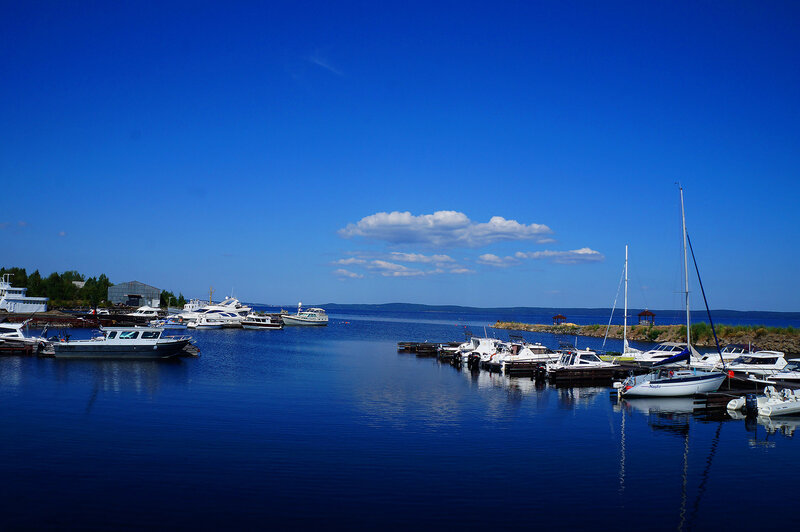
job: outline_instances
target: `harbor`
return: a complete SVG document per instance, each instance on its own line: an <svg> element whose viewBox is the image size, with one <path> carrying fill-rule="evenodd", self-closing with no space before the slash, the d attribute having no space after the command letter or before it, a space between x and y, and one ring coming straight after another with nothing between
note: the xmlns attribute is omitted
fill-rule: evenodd
<svg viewBox="0 0 800 532"><path fill-rule="evenodd" d="M730 416L726 408L706 408L697 397L670 399L619 399L610 385L565 385L483 369L473 370L439 358L398 351L398 342L463 337L464 323L473 330L494 321L491 314L380 312L331 314L328 327L293 327L264 332L235 329L198 330L191 333L202 356L167 360L66 360L29 356L0 356L0 421L15 428L0 444L6 460L6 493L21 501L1 518L7 527L55 524L76 506L75 526L91 526L97 512L111 504L117 511L100 519L104 527L148 527L180 522L182 527L224 522L233 527L268 518L275 526L318 525L334 520L356 528L386 525L385 504L364 505L364 500L392 498L391 507L414 507L414 513L392 515L392 527L407 527L421 519L432 523L452 521L442 514L441 494L454 487L479 496L483 505L463 507L457 520L468 529L519 522L530 516L558 518L572 527L613 527L621 515L657 518L675 529L682 518L694 528L757 526L762 520L754 514L719 513L718 507L731 491L743 491L766 475L776 484L790 487L795 474L784 466L797 452L798 417ZM576 489L599 494L609 511L576 516L562 495ZM530 332L526 341L559 348L557 337ZM177 505L161 506L173 493L190 489L198 494ZM40 505L42 483L63 494L46 505ZM303 514L309 492L317 497L314 515ZM158 475L143 495L137 486L143 476ZM589 339L579 347L598 350L601 339ZM751 492L753 504L765 504L767 494ZM236 485L250 486L244 495L229 496ZM660 479L657 491L643 489L655 476ZM89 329L74 329L75 338L90 337ZM550 488L532 497L529 491L538 484ZM483 506L509 508L500 517ZM119 504L119 497L136 498L137 505ZM164 510L140 512L141 505ZM622 349L617 339L610 348Z"/></svg>

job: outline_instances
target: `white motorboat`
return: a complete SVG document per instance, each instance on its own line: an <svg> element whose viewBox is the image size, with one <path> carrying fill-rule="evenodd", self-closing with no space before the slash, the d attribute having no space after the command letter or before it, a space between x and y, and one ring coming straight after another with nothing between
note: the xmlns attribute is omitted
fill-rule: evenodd
<svg viewBox="0 0 800 532"><path fill-rule="evenodd" d="M728 370L733 371L735 375L747 377L752 376L767 376L775 374L783 370L787 365L784 353L779 351L756 351L756 352L741 356L727 365Z"/></svg>
<svg viewBox="0 0 800 532"><path fill-rule="evenodd" d="M0 341L8 346L21 347L31 346L35 348L39 351L43 350L48 344L48 340L42 337L30 336L26 336L21 329L27 325L30 320L26 320L21 323L10 323L8 322L0 323Z"/></svg>
<svg viewBox="0 0 800 532"><path fill-rule="evenodd" d="M757 411L759 416L773 417L776 416L798 414L800 413L800 390L784 389L779 392L772 386L767 386L764 390L764 396L760 396L756 398ZM741 410L746 406L747 400L744 396L730 401L727 405L727 410Z"/></svg>
<svg viewBox="0 0 800 532"><path fill-rule="evenodd" d="M614 386L622 396L677 397L716 391L727 377L726 373L687 367L683 368L665 368L656 370L644 375L632 376L621 382L615 382ZM680 191L683 246L683 266L685 286L686 324L687 341L682 351L674 353L676 347L682 344L663 344L638 358L642 360L652 360L657 357L662 360L651 363L658 366L672 364L684 359L688 362L693 358L698 359L696 352L691 346L691 327L689 297L688 251L687 246L688 238L686 228L683 195L683 190L681 186ZM662 356L667 347L657 349L667 345L672 356Z"/></svg>
<svg viewBox="0 0 800 532"><path fill-rule="evenodd" d="M155 320L152 320L148 323L153 327L161 327L167 329L186 329L189 322L183 319L182 315L169 315L167 317Z"/></svg>
<svg viewBox="0 0 800 532"><path fill-rule="evenodd" d="M192 320L187 323L187 328L196 329L222 329L226 322L222 318L214 317L201 316L195 320Z"/></svg>
<svg viewBox="0 0 800 532"><path fill-rule="evenodd" d="M163 328L149 327L101 327L101 336L86 340L74 340L53 342L54 356L58 358L92 358L115 359L151 359L166 358L179 355L192 338L188 336L175 337L163 336Z"/></svg>
<svg viewBox="0 0 800 532"><path fill-rule="evenodd" d="M723 360L726 366L733 362L737 358L751 353L751 347L743 344L729 344L722 349L720 353L709 353L704 355L698 360L693 361L691 365L700 369L712 370L713 369L721 369Z"/></svg>
<svg viewBox="0 0 800 532"><path fill-rule="evenodd" d="M768 382L773 383L778 385L782 384L789 385L800 385L800 360L795 359L787 360L787 364L780 371L763 377Z"/></svg>
<svg viewBox="0 0 800 532"><path fill-rule="evenodd" d="M218 303L210 303L199 308L193 311L185 311L179 314L186 320L196 320L203 315L210 318L220 318L228 322L230 326L239 327L242 319L252 312L252 308L242 304L237 298L229 297ZM235 316L232 319L230 315Z"/></svg>
<svg viewBox="0 0 800 532"><path fill-rule="evenodd" d="M270 315L254 313L250 313L242 320L241 324L244 329L256 330L261 329L283 329L283 322L279 319L274 318Z"/></svg>
<svg viewBox="0 0 800 532"><path fill-rule="evenodd" d="M461 361L468 364L472 361L478 364L482 361L487 360L491 360L492 356L496 355L501 348L502 342L498 339L485 337L487 338L472 337L469 341L464 343L459 346L459 350Z"/></svg>
<svg viewBox="0 0 800 532"><path fill-rule="evenodd" d="M598 356L594 351L588 350L574 349L563 353L555 363L550 364L547 368L549 372L565 369L582 369L605 368L615 368L620 367L619 364L603 361Z"/></svg>
<svg viewBox="0 0 800 532"><path fill-rule="evenodd" d="M138 308L133 312L122 315L127 318L131 318L141 320L148 320L156 319L160 317L161 313L160 309L144 305Z"/></svg>
<svg viewBox="0 0 800 532"><path fill-rule="evenodd" d="M310 308L304 311L302 309L302 303L298 303L298 309L297 313L292 315L286 314L281 316L284 324L292 326L324 326L328 324L328 317L325 311L320 308Z"/></svg>
<svg viewBox="0 0 800 532"><path fill-rule="evenodd" d="M561 355L554 352L540 343L512 343L509 350L498 356L495 362L496 367L504 372L510 372L519 367L528 367L534 365L546 366L557 362Z"/></svg>
<svg viewBox="0 0 800 532"><path fill-rule="evenodd" d="M663 361L671 357L679 354L686 349L687 344L683 343L669 342L664 342L659 344L655 347L647 351L634 354L634 361L643 366L650 366Z"/></svg>

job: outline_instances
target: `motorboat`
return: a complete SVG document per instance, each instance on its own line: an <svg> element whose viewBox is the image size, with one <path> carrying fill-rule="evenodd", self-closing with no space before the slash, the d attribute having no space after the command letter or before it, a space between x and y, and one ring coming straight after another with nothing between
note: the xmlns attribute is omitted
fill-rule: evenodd
<svg viewBox="0 0 800 532"><path fill-rule="evenodd" d="M160 318L163 315L159 309L145 305L138 308L133 312L121 315L123 319L130 322L147 323L152 320Z"/></svg>
<svg viewBox="0 0 800 532"><path fill-rule="evenodd" d="M163 335L164 329L156 327L100 327L100 335L91 339L58 341L53 343L54 358L91 358L114 359L160 359L179 355L191 340L189 336L172 337Z"/></svg>
<svg viewBox="0 0 800 532"><path fill-rule="evenodd" d="M795 359L787 360L787 364L780 371L763 377L767 382L779 385L791 385L800 386L800 360Z"/></svg>
<svg viewBox="0 0 800 532"><path fill-rule="evenodd" d="M320 308L310 308L304 311L302 309L302 303L298 303L298 310L296 314L286 314L281 316L284 324L292 326L324 326L328 324L328 317L325 311Z"/></svg>
<svg viewBox="0 0 800 532"><path fill-rule="evenodd" d="M779 351L769 351L763 350L748 354L739 357L727 365L727 369L737 375L746 377L753 376L767 376L775 374L783 370L787 365L784 353Z"/></svg>
<svg viewBox="0 0 800 532"><path fill-rule="evenodd" d="M189 322L183 319L182 315L169 315L167 317L155 320L152 320L149 322L150 326L157 327L162 327L166 329L186 329Z"/></svg>
<svg viewBox="0 0 800 532"><path fill-rule="evenodd" d="M700 359L696 352L691 346L691 326L689 296L688 252L687 243L690 245L686 228L683 192L682 186L680 190L683 248L683 264L685 287L686 331L687 337L686 344L665 343L639 357L634 356L634 360L643 361L645 365L664 366L647 374L636 376L632 375L623 381L612 383L620 396L678 397L716 391L727 377L727 373L688 367L692 359ZM666 367L685 360L688 364L684 367ZM702 291L702 283L699 277L699 271L695 260L695 266L698 273L698 280ZM676 353L678 347L684 348Z"/></svg>
<svg viewBox="0 0 800 532"><path fill-rule="evenodd" d="M462 363L470 364L472 362L479 364L485 360L491 360L492 356L496 355L501 348L502 343L499 339L484 337L472 337L469 341L464 343L459 346L458 351Z"/></svg>
<svg viewBox="0 0 800 532"><path fill-rule="evenodd" d="M704 355L698 360L693 361L691 365L700 369L721 369L723 360L726 366L736 359L751 353L751 346L742 344L728 344L722 349L720 353L709 353Z"/></svg>
<svg viewBox="0 0 800 532"><path fill-rule="evenodd" d="M756 399L756 407L759 416L771 417L776 416L797 414L800 413L800 390L784 389L779 392L772 386L767 386L764 390L764 396L758 396ZM736 411L745 408L747 401L747 397L740 397L730 401L727 405L727 409Z"/></svg>
<svg viewBox="0 0 800 532"><path fill-rule="evenodd" d="M576 348L568 351L561 354L557 361L551 364L547 368L550 372L563 369L582 369L605 368L619 368L619 364L604 361L600 359L596 352L587 349L581 350Z"/></svg>
<svg viewBox="0 0 800 532"><path fill-rule="evenodd" d="M283 322L279 319L266 314L250 313L241 322L242 327L245 329L255 330L260 329L283 329Z"/></svg>
<svg viewBox="0 0 800 532"><path fill-rule="evenodd" d="M490 367L490 369L499 369L504 372L510 372L518 367L523 367L528 368L534 365L546 366L557 362L561 356L540 343L512 343L509 350L501 356L498 356L495 362L496 367Z"/></svg>
<svg viewBox="0 0 800 532"><path fill-rule="evenodd" d="M196 312L206 304L204 302L198 299L190 299L190 301L184 304L183 308L183 312Z"/></svg>
<svg viewBox="0 0 800 532"><path fill-rule="evenodd" d="M42 337L25 335L22 330L30 320L26 320L21 323L10 323L8 322L0 323L0 340L5 346L20 347L33 347L40 351L47 347L48 340Z"/></svg>
<svg viewBox="0 0 800 532"><path fill-rule="evenodd" d="M242 304L235 298L229 297L218 303L211 303L201 307L194 311L184 311L179 314L184 320L195 321L202 316L210 318L217 318L227 323L226 327L240 327L242 319L252 312L252 308Z"/></svg>
<svg viewBox="0 0 800 532"><path fill-rule="evenodd" d="M219 317L201 316L196 319L188 321L187 328L196 329L220 329L224 327L226 322L225 320Z"/></svg>
<svg viewBox="0 0 800 532"><path fill-rule="evenodd" d="M659 344L655 347L647 351L633 354L634 363L635 362L643 366L651 366L659 362L661 362L673 356L677 355L686 349L687 344L683 343L669 342L664 342Z"/></svg>

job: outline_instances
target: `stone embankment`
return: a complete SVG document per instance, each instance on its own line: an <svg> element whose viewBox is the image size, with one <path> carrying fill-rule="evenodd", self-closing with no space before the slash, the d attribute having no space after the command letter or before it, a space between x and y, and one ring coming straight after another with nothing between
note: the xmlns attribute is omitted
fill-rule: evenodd
<svg viewBox="0 0 800 532"><path fill-rule="evenodd" d="M800 330L789 328L744 327L716 326L721 347L733 343L751 345L756 349L781 351L789 355L800 355ZM494 328L573 336L604 337L606 333L606 325L587 325L565 324L558 325L530 324L497 321ZM629 326L627 336L630 341L651 342L686 342L686 326L680 325L637 326ZM692 344L698 347L714 347L714 340L710 327L700 324L700 330L695 331L696 324L692 326L693 332ZM623 339L623 326L611 325L608 332L608 338Z"/></svg>

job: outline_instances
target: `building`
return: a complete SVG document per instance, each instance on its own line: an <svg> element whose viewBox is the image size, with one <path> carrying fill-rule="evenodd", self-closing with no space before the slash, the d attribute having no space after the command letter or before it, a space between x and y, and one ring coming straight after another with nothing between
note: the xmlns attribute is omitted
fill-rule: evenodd
<svg viewBox="0 0 800 532"><path fill-rule="evenodd" d="M556 325L565 323L567 318L563 315L561 314L557 314L559 315L553 316L553 324Z"/></svg>
<svg viewBox="0 0 800 532"><path fill-rule="evenodd" d="M12 274L6 272L0 281L0 309L13 313L22 313L43 312L47 312L47 306L48 298L44 297L30 297L26 296L27 288L11 287L10 279Z"/></svg>
<svg viewBox="0 0 800 532"><path fill-rule="evenodd" d="M113 285L108 288L108 301L114 304L119 304L138 307L146 305L154 307L158 307L160 303L161 290L155 287L136 281L130 281Z"/></svg>

